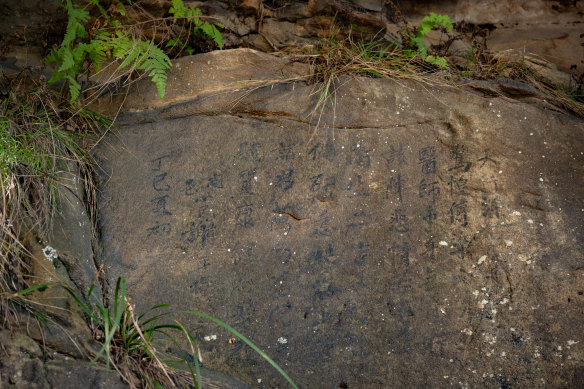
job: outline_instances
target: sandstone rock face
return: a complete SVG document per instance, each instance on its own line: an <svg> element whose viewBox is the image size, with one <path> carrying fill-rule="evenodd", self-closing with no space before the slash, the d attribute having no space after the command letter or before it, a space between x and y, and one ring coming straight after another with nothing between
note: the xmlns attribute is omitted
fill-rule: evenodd
<svg viewBox="0 0 584 389"><path fill-rule="evenodd" d="M200 84L168 103L156 100L148 82L138 83L129 100L132 110L119 119L123 126L96 151L102 168L100 211L106 270L113 286L117 277L124 274L139 312L160 303L172 303L174 307L206 312L234 326L275 359L301 387L314 388L482 386L486 387L581 386L584 378L584 207L582 186L584 175L584 122L570 116L504 97L488 98L469 91L405 81L349 78L340 80L333 106L325 107L317 129L314 87L300 83L235 93L226 86L207 93ZM199 340L205 365L226 372L253 387L284 387L285 381L247 346L216 326L184 315L180 318ZM203 66L212 58L234 65L229 74L241 71L238 62L271 80L275 69L245 49L189 58ZM182 85L192 71L181 68L169 77L168 91ZM218 75L211 67L202 69L207 76Z"/></svg>

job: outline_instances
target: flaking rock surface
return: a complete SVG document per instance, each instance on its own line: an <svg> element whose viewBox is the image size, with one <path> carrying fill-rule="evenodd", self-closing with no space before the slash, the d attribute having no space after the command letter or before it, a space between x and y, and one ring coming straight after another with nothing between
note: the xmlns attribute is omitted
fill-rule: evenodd
<svg viewBox="0 0 584 389"><path fill-rule="evenodd" d="M329 103L319 120L314 87L300 83L243 91L231 87L231 75L251 70L270 81L283 67L247 49L184 58L169 77L170 102L156 100L154 87L144 81L131 90L119 130L103 142L96 155L103 170L99 206L104 250L102 259L113 286L117 277L124 274L139 312L161 303L211 314L238 329L275 360L303 388L441 387L464 385L472 387L578 387L584 382L584 192L584 122L571 116L505 97L486 97L470 91L406 81L354 78L341 79L332 108ZM199 340L204 365L229 373L252 387L283 387L286 383L264 360L221 328L186 315L180 318ZM202 84L187 86L195 73L219 79L206 94Z"/></svg>

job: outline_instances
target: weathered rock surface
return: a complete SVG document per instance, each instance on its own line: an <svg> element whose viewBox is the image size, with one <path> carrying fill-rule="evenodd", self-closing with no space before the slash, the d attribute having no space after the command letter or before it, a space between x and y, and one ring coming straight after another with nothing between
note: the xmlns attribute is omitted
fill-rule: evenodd
<svg viewBox="0 0 584 389"><path fill-rule="evenodd" d="M42 290L38 290L27 295L35 304L31 304L31 313L14 307L15 317L4 324L9 324L9 328L0 330L0 388L77 388L84 387L107 388L127 388L114 370L107 371L104 363L90 363L101 346L95 341L82 310L71 296L61 287L55 285ZM42 238L30 235L25 241L31 257L28 261L30 271L29 278L31 285L42 283L59 283L70 286L82 300L97 275L93 259L90 222L81 200L83 196L79 176L71 172L62 172L60 176L61 194L48 236ZM45 322L37 321L32 311L49 319ZM98 284L95 295L101 295Z"/></svg>
<svg viewBox="0 0 584 389"><path fill-rule="evenodd" d="M169 77L170 102L157 100L149 81L136 84L117 133L107 139L96 153L103 171L99 202L106 272L112 285L123 274L139 311L167 302L178 308L206 312L234 326L275 359L302 387L443 387L453 385L477 387L578 387L584 383L584 192L584 122L571 116L506 97L486 97L476 92L412 82L363 78L340 79L334 107L327 106L321 117L312 110L318 97L311 86L298 83L235 93L230 76L251 69L266 80L274 79L274 66L249 50L234 50L182 59L200 64L202 68L178 66ZM199 339L205 365L226 372L253 387L283 387L284 381L253 351L217 327L188 316L180 318ZM187 82L200 76L221 77L210 90ZM97 105L108 110L106 100Z"/></svg>

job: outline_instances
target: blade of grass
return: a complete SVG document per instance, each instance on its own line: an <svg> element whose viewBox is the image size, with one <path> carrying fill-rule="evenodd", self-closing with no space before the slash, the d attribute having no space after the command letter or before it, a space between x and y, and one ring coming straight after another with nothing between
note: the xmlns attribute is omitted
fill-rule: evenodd
<svg viewBox="0 0 584 389"><path fill-rule="evenodd" d="M144 344L152 358L154 358L157 363L162 370L172 387L176 387L173 380L171 379L165 366L160 360L157 356L155 351L140 329L140 327L135 318L132 306L126 302L126 307L129 312L132 321L135 329L142 338L144 342ZM124 287L125 289L125 280L122 276L118 280L122 279Z"/></svg>
<svg viewBox="0 0 584 389"><path fill-rule="evenodd" d="M31 292L35 290L42 289L52 285L54 285L54 283L41 283L25 289L16 293L21 296Z"/></svg>
<svg viewBox="0 0 584 389"><path fill-rule="evenodd" d="M203 313L194 311L186 310L178 310L177 312L190 314L202 317L208 320L212 321L226 329L235 335L243 341L267 361L283 376L294 389L298 389L298 386L294 382L278 364L274 361L260 349L252 342L232 327L222 321L211 316Z"/></svg>
<svg viewBox="0 0 584 389"><path fill-rule="evenodd" d="M200 367L199 364L198 355L195 351L195 346L198 351L198 345L196 341L186 329L177 321L175 321L185 335L189 343L191 349L191 353L194 357L194 361L195 367L196 372L194 374L191 366L191 362L187 361L188 366L195 385L195 389L201 388L202 387Z"/></svg>

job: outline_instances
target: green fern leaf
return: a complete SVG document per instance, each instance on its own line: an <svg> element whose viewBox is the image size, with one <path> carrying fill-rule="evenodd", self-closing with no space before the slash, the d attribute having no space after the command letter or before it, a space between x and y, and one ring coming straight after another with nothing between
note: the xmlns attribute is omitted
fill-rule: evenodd
<svg viewBox="0 0 584 389"><path fill-rule="evenodd" d="M45 64L47 65L53 62L58 62L58 60L60 57L58 50L52 49L51 49L49 54L45 59Z"/></svg>
<svg viewBox="0 0 584 389"><path fill-rule="evenodd" d="M96 73L100 71L104 61L106 60L106 51L107 47L105 42L98 40L92 40L87 48L87 52L89 59L93 62L95 69Z"/></svg>
<svg viewBox="0 0 584 389"><path fill-rule="evenodd" d="M110 41L110 45L112 49L112 55L116 58L120 59L125 57L130 54L130 50L132 49L132 42L129 37L125 34L123 34L119 31L117 31L117 37Z"/></svg>
<svg viewBox="0 0 584 389"><path fill-rule="evenodd" d="M220 49L224 48L223 47L222 42L222 35L214 25L208 23L204 23L201 27L201 29L206 35L210 37L216 42Z"/></svg>
<svg viewBox="0 0 584 389"><path fill-rule="evenodd" d="M101 30L96 30L94 33L94 40L100 41L104 42L104 44L111 39L110 36L111 33L109 31L99 29Z"/></svg>
<svg viewBox="0 0 584 389"><path fill-rule="evenodd" d="M426 36L434 27L435 26L433 22L429 21L424 18L423 22L422 22L418 28L417 35L417 37L422 38Z"/></svg>
<svg viewBox="0 0 584 389"><path fill-rule="evenodd" d="M150 76L152 81L156 85L159 98L163 98L165 94L165 93L166 82L167 76L164 70L160 69L154 69L150 72L149 76Z"/></svg>
<svg viewBox="0 0 584 389"><path fill-rule="evenodd" d="M105 16L108 17L107 11L103 8L99 2L99 0L90 0L89 4L95 6L99 9L100 13Z"/></svg>
<svg viewBox="0 0 584 389"><path fill-rule="evenodd" d="M60 58L61 62L61 66L56 70L59 72L64 72L67 70L72 68L75 64L73 53L73 51L68 47L62 47L60 51L61 51L60 55L61 54Z"/></svg>
<svg viewBox="0 0 584 389"><path fill-rule="evenodd" d="M424 17L423 22L428 22L432 24L431 28L438 27L444 28L450 32L453 32L453 25L451 20L449 16L447 15L440 15L433 12L431 12L429 16Z"/></svg>
<svg viewBox="0 0 584 389"><path fill-rule="evenodd" d="M429 55L425 58L425 61L429 63L434 65L443 70L448 68L449 66L445 58L444 57Z"/></svg>
<svg viewBox="0 0 584 389"><path fill-rule="evenodd" d="M187 16L188 16L190 21L194 22L197 27L201 25L203 22L198 17L202 15L202 11L198 8L193 7L195 6L190 5L188 9Z"/></svg>
<svg viewBox="0 0 584 389"><path fill-rule="evenodd" d="M176 38L171 38L167 43L165 47L167 48L170 47L182 46L183 44L183 43L180 39Z"/></svg>
<svg viewBox="0 0 584 389"><path fill-rule="evenodd" d="M74 64L75 62L76 67L80 67L85 59L87 52L90 48L89 44L81 43L78 45L72 50L73 54Z"/></svg>
<svg viewBox="0 0 584 389"><path fill-rule="evenodd" d="M425 60L429 49L423 41L423 40L428 33L433 29L437 28L437 27L446 29L450 32L453 32L453 25L448 15L439 15L431 11L430 15L423 18L422 22L418 28L416 37L410 37L411 44L417 47L418 51ZM433 63L442 68L445 64L438 60L439 64L429 61L427 62Z"/></svg>
<svg viewBox="0 0 584 389"><path fill-rule="evenodd" d="M124 55L126 56L119 68L124 68L130 65L135 64L131 68L135 68L137 64L141 63L146 57L145 53L143 53L142 48L139 41L132 41L132 44L129 45L128 50ZM121 58L123 57L118 57Z"/></svg>
<svg viewBox="0 0 584 389"><path fill-rule="evenodd" d="M72 103L77 100L80 94L81 89L81 85L72 77L68 76L66 77L69 82L70 100L71 104Z"/></svg>
<svg viewBox="0 0 584 389"><path fill-rule="evenodd" d="M174 20L179 17L184 17L185 15L185 8L183 3L182 0L172 0L172 6L169 10L170 14L174 15Z"/></svg>
<svg viewBox="0 0 584 389"><path fill-rule="evenodd" d="M57 70L55 70L52 74L50 79L47 81L50 83L54 83L60 80L66 76L66 73L64 72L60 72Z"/></svg>
<svg viewBox="0 0 584 389"><path fill-rule="evenodd" d="M428 48L424 42L422 37L417 37L412 39L412 44L414 44L418 49L418 51L422 57L423 58L425 59L426 57Z"/></svg>
<svg viewBox="0 0 584 389"><path fill-rule="evenodd" d="M78 6L71 3L71 0L67 0L66 4L66 8L68 15L68 23L65 35L61 46L66 46L72 44L76 38L82 38L87 37L87 33L82 23L89 21L89 13Z"/></svg>

